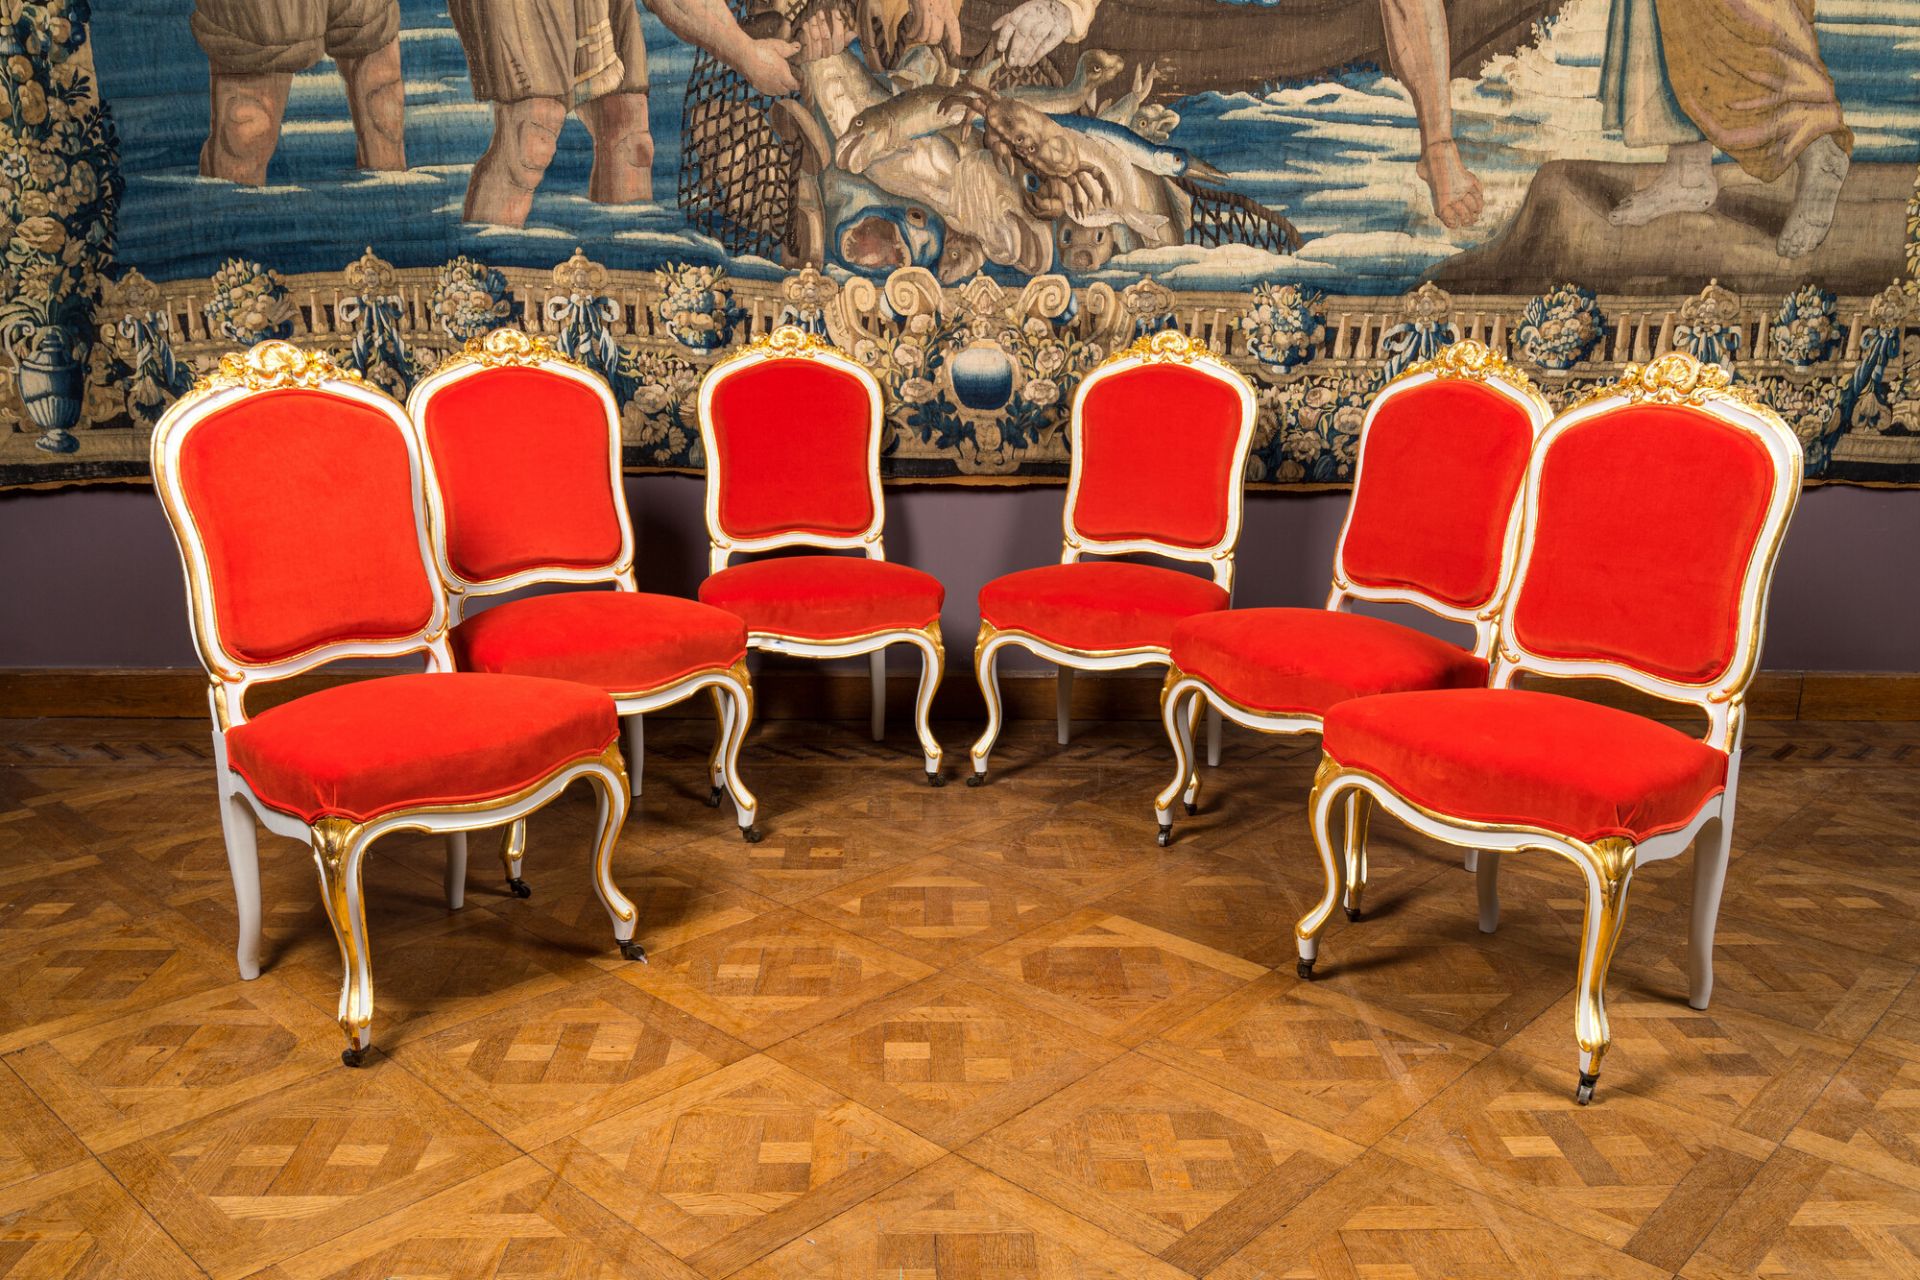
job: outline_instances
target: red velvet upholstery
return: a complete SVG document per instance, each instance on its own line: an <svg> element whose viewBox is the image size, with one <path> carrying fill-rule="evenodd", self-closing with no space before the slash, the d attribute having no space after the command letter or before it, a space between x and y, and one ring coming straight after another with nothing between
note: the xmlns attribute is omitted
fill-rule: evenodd
<svg viewBox="0 0 1920 1280"><path fill-rule="evenodd" d="M867 386L852 373L815 359L783 358L723 372L712 386L706 422L713 436L720 487L716 508L721 531L734 540L795 532L840 536L863 534L875 520L872 487L873 404Z"/></svg>
<svg viewBox="0 0 1920 1280"><path fill-rule="evenodd" d="M641 694L664 688L699 672L728 669L745 655L746 628L739 617L716 608L678 597L621 591L576 591L511 600L468 616L448 637L461 670L500 672L567 680L598 686L614 694Z"/></svg>
<svg viewBox="0 0 1920 1280"><path fill-rule="evenodd" d="M493 581L533 567L594 568L618 561L623 535L610 474L610 434L618 430L595 391L570 378L539 368L500 367L481 370L436 389L422 410L424 437L432 456L446 520L445 539L450 564L467 582ZM529 465L529 447L537 450L538 464Z"/></svg>
<svg viewBox="0 0 1920 1280"><path fill-rule="evenodd" d="M336 642L394 640L418 633L431 619L436 590L422 556L415 521L417 497L406 437L398 423L375 408L327 392L292 388L254 393L198 421L181 444L178 481L210 566L214 611L224 649L244 662L270 664Z"/></svg>
<svg viewBox="0 0 1920 1280"><path fill-rule="evenodd" d="M1228 593L1210 579L1164 567L1120 561L1091 561L1047 566L1010 573L988 583L979 594L980 617L999 629L1024 631L1069 650L1098 651L1169 647L1176 623L1193 615L1228 608Z"/></svg>
<svg viewBox="0 0 1920 1280"><path fill-rule="evenodd" d="M944 587L930 574L907 566L855 556L790 556L741 563L717 572L700 584L700 601L740 616L749 631L810 640L847 639L885 630L918 630L938 619L944 600Z"/></svg>
<svg viewBox="0 0 1920 1280"><path fill-rule="evenodd" d="M1235 460L1243 405L1234 386L1177 362L1141 365L1098 379L1077 406L1080 417L1079 453L1073 461L1079 480L1070 523L1082 536L1099 541L1146 539L1186 548L1213 547L1227 534L1231 496L1244 482Z"/></svg>
<svg viewBox="0 0 1920 1280"><path fill-rule="evenodd" d="M1760 441L1704 411L1678 406L1642 404L1623 408L1575 425L1548 443L1538 493L1539 521L1526 574L1508 614L1514 637L1527 649L1546 658L1614 660L1675 681L1707 684L1724 674L1735 652L1743 580L1767 511L1775 477L1773 461Z"/></svg>
<svg viewBox="0 0 1920 1280"><path fill-rule="evenodd" d="M1171 662L1240 707L1276 714L1323 715L1332 705L1366 695L1422 689L1485 688L1488 668L1486 661L1448 642L1387 620L1322 609L1261 608L1224 610L1184 619L1173 630Z"/></svg>
<svg viewBox="0 0 1920 1280"><path fill-rule="evenodd" d="M1479 822L1541 828L1587 842L1614 835L1637 841L1685 826L1707 801L1724 788L1728 756L1678 730L1631 713L1545 692L1484 689L1397 693L1342 702L1327 712L1323 727L1323 749L1342 765L1377 776L1404 799L1446 816Z"/></svg>
<svg viewBox="0 0 1920 1280"><path fill-rule="evenodd" d="M1348 579L1360 586L1415 590L1450 605L1475 609L1488 603L1498 591L1506 531L1526 472L1533 440L1532 422L1526 410L1511 397L1475 382L1439 379L1385 395L1363 435L1360 472L1340 557Z"/></svg>
<svg viewBox="0 0 1920 1280"><path fill-rule="evenodd" d="M229 762L263 803L311 823L325 816L364 822L398 809L499 799L533 785L566 764L602 753L618 732L612 699L587 685L517 676L446 673L397 675L325 689L268 710L227 732Z"/></svg>

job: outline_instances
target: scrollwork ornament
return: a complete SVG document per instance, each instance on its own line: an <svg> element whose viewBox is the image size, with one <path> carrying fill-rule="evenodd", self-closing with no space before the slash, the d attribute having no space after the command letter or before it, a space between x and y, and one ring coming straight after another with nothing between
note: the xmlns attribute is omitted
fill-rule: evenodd
<svg viewBox="0 0 1920 1280"><path fill-rule="evenodd" d="M1136 359L1149 363L1168 363L1191 364L1197 360L1215 358L1215 354L1204 340L1190 336L1176 329L1163 329L1138 338L1128 347L1111 358L1107 363L1124 359Z"/></svg>
<svg viewBox="0 0 1920 1280"><path fill-rule="evenodd" d="M1771 415L1772 411L1753 393L1734 383L1732 374L1723 366L1703 362L1686 352L1673 351L1644 364L1629 364L1617 381L1596 386L1568 405L1574 409L1605 400L1624 397L1627 402L1698 406L1713 398L1726 398Z"/></svg>
<svg viewBox="0 0 1920 1280"><path fill-rule="evenodd" d="M534 366L551 362L575 364L555 350L548 338L529 334L514 327L502 327L468 339L463 348L463 357L487 367Z"/></svg>
<svg viewBox="0 0 1920 1280"><path fill-rule="evenodd" d="M1534 384L1526 373L1500 353L1485 344L1473 339L1462 339L1449 344L1431 357L1408 366L1401 376L1429 373L1440 379L1464 380L1483 383L1495 377L1526 391L1535 391Z"/></svg>
<svg viewBox="0 0 1920 1280"><path fill-rule="evenodd" d="M333 380L365 385L358 370L340 368L323 352L306 350L289 341L274 339L258 343L242 352L230 352L221 356L215 371L197 381L193 389L198 392L238 387L253 391L299 388L313 389Z"/></svg>

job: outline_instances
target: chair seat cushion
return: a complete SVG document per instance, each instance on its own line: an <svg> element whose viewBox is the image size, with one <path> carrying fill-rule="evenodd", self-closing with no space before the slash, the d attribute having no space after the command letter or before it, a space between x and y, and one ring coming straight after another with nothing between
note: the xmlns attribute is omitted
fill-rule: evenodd
<svg viewBox="0 0 1920 1280"><path fill-rule="evenodd" d="M616 695L647 694L702 672L728 669L745 655L746 626L736 615L686 598L622 591L576 591L511 600L472 615L449 634L457 665L463 670L547 677L594 685Z"/></svg>
<svg viewBox="0 0 1920 1280"><path fill-rule="evenodd" d="M1677 729L1638 715L1565 696L1533 691L1480 689L1396 693L1341 702L1325 715L1323 746L1343 766L1374 775L1405 799L1440 814L1476 822L1541 828L1585 842L1620 836L1637 842L1684 826L1725 786L1728 756Z"/></svg>
<svg viewBox="0 0 1920 1280"><path fill-rule="evenodd" d="M310 823L327 816L364 822L399 809L480 802L502 798L538 783L562 766L603 753L618 733L614 704L604 692L584 684L519 676L472 673L402 674L361 681L316 692L265 711L227 732L228 762L264 804Z"/></svg>
<svg viewBox="0 0 1920 1280"><path fill-rule="evenodd" d="M705 580L699 590L700 601L740 616L750 632L807 640L842 640L884 631L923 629L940 617L945 590L934 576L908 566L856 556L791 556L747 562L721 570Z"/></svg>
<svg viewBox="0 0 1920 1280"><path fill-rule="evenodd" d="M1325 609L1259 608L1230 609L1183 619L1174 629L1171 656L1174 666L1200 679L1231 703L1259 712L1320 716L1337 703L1366 695L1425 689L1485 688L1488 668L1485 660L1444 640L1383 619Z"/></svg>
<svg viewBox="0 0 1920 1280"><path fill-rule="evenodd" d="M1169 648L1176 623L1193 615L1226 609L1229 593L1209 578L1164 567L1120 561L1086 561L1017 571L988 582L979 595L980 617L998 629L1024 631L1062 649L1093 652Z"/></svg>

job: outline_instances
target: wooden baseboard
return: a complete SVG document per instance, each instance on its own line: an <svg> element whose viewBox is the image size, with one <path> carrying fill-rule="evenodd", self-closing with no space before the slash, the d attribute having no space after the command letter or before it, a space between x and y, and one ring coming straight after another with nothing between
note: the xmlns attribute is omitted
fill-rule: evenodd
<svg viewBox="0 0 1920 1280"><path fill-rule="evenodd" d="M206 679L198 669L0 668L0 717L169 718L207 716ZM1755 719L1920 721L1920 673L1764 672L1755 680L1748 701ZM756 714L763 719L861 720L867 716L868 680L864 673L789 661L768 664L756 674ZM1086 720L1157 720L1160 677L1140 671L1080 676L1074 683L1073 715ZM1055 710L1055 684L1050 672L1002 672L1003 699L1011 719L1051 718ZM985 708L968 668L951 669L933 704L936 720L979 720ZM366 671L340 671L299 677L257 692L254 709L365 676ZM1569 690L1608 704L1658 716L1664 704L1600 682L1583 682ZM916 674L898 670L890 675L888 698L896 712L911 705L917 686ZM702 698L658 713L667 718L711 714Z"/></svg>

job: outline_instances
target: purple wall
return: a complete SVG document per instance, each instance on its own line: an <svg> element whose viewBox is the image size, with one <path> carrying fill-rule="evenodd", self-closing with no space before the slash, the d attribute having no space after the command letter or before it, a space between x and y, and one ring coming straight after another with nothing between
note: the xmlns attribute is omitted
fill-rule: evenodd
<svg viewBox="0 0 1920 1280"><path fill-rule="evenodd" d="M187 629L183 585L173 543L153 494L143 487L0 494L0 666L161 667L196 665ZM1806 493L1778 568L1765 666L1781 670L1920 671L1920 492L1830 487ZM1061 488L894 488L887 493L889 558L927 569L944 581L949 597L944 620L950 655L960 659L971 651L977 589L995 574L1058 559ZM1242 604L1320 604L1346 497L1341 494L1297 495L1250 494L1239 558L1237 601ZM639 576L644 589L690 594L704 572L705 544L699 479L657 475L628 482L639 539Z"/></svg>

